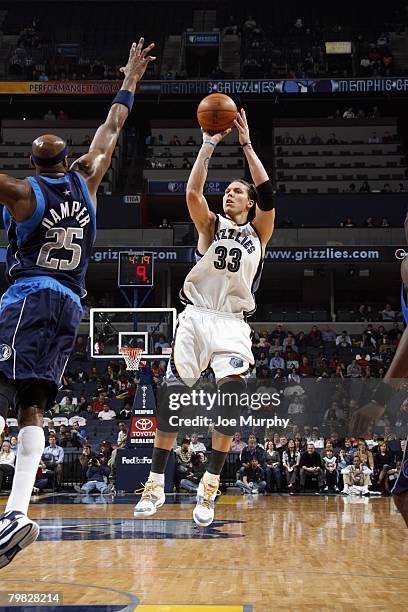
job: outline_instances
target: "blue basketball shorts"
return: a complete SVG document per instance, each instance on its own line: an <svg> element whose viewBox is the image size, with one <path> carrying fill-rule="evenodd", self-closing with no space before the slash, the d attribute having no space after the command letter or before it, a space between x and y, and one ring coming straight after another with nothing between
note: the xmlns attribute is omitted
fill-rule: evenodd
<svg viewBox="0 0 408 612"><path fill-rule="evenodd" d="M48 289L42 289L36 292L31 293L18 301L10 303L0 311L0 370L7 379L14 380L23 380L32 379L48 381L54 383L58 389L65 368L74 345L78 327L82 316L82 307L67 295L61 292Z"/></svg>

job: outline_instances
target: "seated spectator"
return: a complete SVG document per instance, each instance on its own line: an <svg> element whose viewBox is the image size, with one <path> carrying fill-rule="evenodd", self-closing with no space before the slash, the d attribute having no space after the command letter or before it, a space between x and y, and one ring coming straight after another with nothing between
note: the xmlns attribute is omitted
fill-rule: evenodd
<svg viewBox="0 0 408 612"><path fill-rule="evenodd" d="M347 367L347 377L353 378L357 378L361 377L362 373L362 369L360 365L357 363L356 359L353 359L349 365Z"/></svg>
<svg viewBox="0 0 408 612"><path fill-rule="evenodd" d="M374 131L368 139L368 143L371 144L378 144L380 143L380 139L376 132Z"/></svg>
<svg viewBox="0 0 408 612"><path fill-rule="evenodd" d="M329 139L328 139L326 144L331 145L336 145L340 143L336 137L335 133L331 133Z"/></svg>
<svg viewBox="0 0 408 612"><path fill-rule="evenodd" d="M112 420L116 419L116 413L110 408L109 404L105 403L103 405L103 410L98 413L98 417L99 419L104 421L108 420Z"/></svg>
<svg viewBox="0 0 408 612"><path fill-rule="evenodd" d="M347 191L350 193L355 193L357 192L356 187L357 186L353 183L352 182L349 186L349 187Z"/></svg>
<svg viewBox="0 0 408 612"><path fill-rule="evenodd" d="M306 144L306 139L303 133L302 133L300 134L299 134L296 140L296 144L300 144L301 145Z"/></svg>
<svg viewBox="0 0 408 612"><path fill-rule="evenodd" d="M354 119L355 117L355 115L352 107L346 109L343 114L343 119Z"/></svg>
<svg viewBox="0 0 408 612"><path fill-rule="evenodd" d="M323 144L323 141L320 136L316 133L314 133L310 140L310 144L315 145L319 145Z"/></svg>
<svg viewBox="0 0 408 612"><path fill-rule="evenodd" d="M276 449L275 443L271 440L266 443L265 454L265 467L266 471L267 491L272 492L274 488L277 492L281 490L281 464L280 466L281 457L279 453Z"/></svg>
<svg viewBox="0 0 408 612"><path fill-rule="evenodd" d="M98 413L103 410L104 405L106 401L106 393L102 391L99 395L98 399L93 402L92 406L92 410L94 413Z"/></svg>
<svg viewBox="0 0 408 612"><path fill-rule="evenodd" d="M86 482L82 486L74 485L74 489L79 493L84 494L90 494L96 490L102 495L111 493L113 489L113 485L108 485L106 480L110 473L110 468L105 463L105 459L101 454L99 457L95 456L89 458L88 463L88 467L86 475Z"/></svg>
<svg viewBox="0 0 408 612"><path fill-rule="evenodd" d="M308 357L304 356L302 358L302 362L298 369L298 372L301 377L312 377L314 373L314 368L310 365Z"/></svg>
<svg viewBox="0 0 408 612"><path fill-rule="evenodd" d="M128 432L126 425L122 420L118 424L119 432L118 430L117 445L120 446L124 442L127 440Z"/></svg>
<svg viewBox="0 0 408 612"><path fill-rule="evenodd" d="M15 453L11 450L10 441L4 440L0 448L0 490L1 492L4 477L7 476L13 477L14 473L16 457Z"/></svg>
<svg viewBox="0 0 408 612"><path fill-rule="evenodd" d="M342 333L336 337L336 341L335 342L337 347L341 347L345 348L353 346L350 337L347 332L348 331L342 331Z"/></svg>
<svg viewBox="0 0 408 612"><path fill-rule="evenodd" d="M285 132L285 134L282 139L282 144L289 145L295 144L294 143L294 139L291 137L289 132Z"/></svg>
<svg viewBox="0 0 408 612"><path fill-rule="evenodd" d="M364 181L361 186L359 190L359 192L371 192L371 189L368 182L366 181Z"/></svg>
<svg viewBox="0 0 408 612"><path fill-rule="evenodd" d="M368 494L368 487L371 486L371 478L372 470L365 465L361 465L361 458L357 454L353 457L352 464L343 468L341 472L343 477L344 487L342 492L346 494Z"/></svg>
<svg viewBox="0 0 408 612"><path fill-rule="evenodd" d="M343 410L339 406L337 402L332 402L331 405L324 414L323 419L323 426L331 428L340 422L340 423L344 422L344 414Z"/></svg>
<svg viewBox="0 0 408 612"><path fill-rule="evenodd" d="M347 453L347 448L341 448L338 455L336 468L337 470L337 481L338 487L341 491L344 486L343 480L341 472L346 467L350 464L351 457Z"/></svg>
<svg viewBox="0 0 408 612"><path fill-rule="evenodd" d="M181 479L186 477L186 474L191 472L192 466L191 462L193 453L190 447L190 439L184 438L182 441L181 446L177 448L175 452L176 462L176 486L179 487Z"/></svg>
<svg viewBox="0 0 408 612"><path fill-rule="evenodd" d="M43 117L44 120L49 121L56 121L56 117L52 110L50 108L45 115Z"/></svg>
<svg viewBox="0 0 408 612"><path fill-rule="evenodd" d="M246 443L242 440L241 439L241 433L239 432L235 432L231 443L230 452L241 452L244 447L245 449Z"/></svg>
<svg viewBox="0 0 408 612"><path fill-rule="evenodd" d="M241 478L237 479L236 486L240 488L242 494L256 494L264 492L267 485L265 479L264 470L260 466L258 461L255 457L250 460L250 464L243 469Z"/></svg>
<svg viewBox="0 0 408 612"><path fill-rule="evenodd" d="M289 350L285 355L284 353L284 358L286 358L286 365L288 370L292 370L293 369L297 370L299 367L299 361L297 353L291 350Z"/></svg>
<svg viewBox="0 0 408 612"><path fill-rule="evenodd" d="M378 452L375 453L373 457L374 461L374 468L379 489L388 495L390 492L389 472L395 468L395 462L393 453L391 453L386 442L381 442L378 447Z"/></svg>
<svg viewBox="0 0 408 612"><path fill-rule="evenodd" d="M333 449L328 449L324 452L323 459L323 463L325 470L325 490L333 492L338 490L337 483L337 459L334 453Z"/></svg>
<svg viewBox="0 0 408 612"><path fill-rule="evenodd" d="M186 472L185 477L181 479L180 483L180 487L187 490L189 492L195 492L198 488L198 486L207 468L208 464L206 457L204 452L199 451L194 457L192 461L192 465L190 470Z"/></svg>
<svg viewBox="0 0 408 612"><path fill-rule="evenodd" d="M193 136L190 135L185 142L185 145L195 145L197 144Z"/></svg>
<svg viewBox="0 0 408 612"><path fill-rule="evenodd" d="M181 146L181 142L177 135L175 135L170 139L169 144L171 146Z"/></svg>
<svg viewBox="0 0 408 612"><path fill-rule="evenodd" d="M287 444L286 448L282 454L282 462L284 473L286 477L287 486L289 490L293 490L297 484L298 474L300 458L300 452L296 449L295 440L290 439Z"/></svg>
<svg viewBox="0 0 408 612"><path fill-rule="evenodd" d="M387 217L382 217L380 223L380 227L390 227L390 225L389 221Z"/></svg>
<svg viewBox="0 0 408 612"><path fill-rule="evenodd" d="M295 423L299 423L299 415L303 415L305 408L303 402L302 402L298 393L293 393L292 400L289 404L287 413L292 419Z"/></svg>
<svg viewBox="0 0 408 612"><path fill-rule="evenodd" d="M79 457L79 461L81 466L81 485L86 482L86 475L88 468L88 463L90 458L95 456L95 454L92 449L91 445L87 444L83 447L82 453Z"/></svg>
<svg viewBox="0 0 408 612"><path fill-rule="evenodd" d="M366 220L364 224L365 227L375 227L375 225L372 217L370 215Z"/></svg>
<svg viewBox="0 0 408 612"><path fill-rule="evenodd" d="M268 367L268 360L267 356L265 352L261 352L258 359L256 359L255 366L257 369L257 370L262 368L263 367Z"/></svg>
<svg viewBox="0 0 408 612"><path fill-rule="evenodd" d="M387 303L384 308L381 312L382 320L385 321L393 321L395 320L395 316L396 314L391 305L392 304Z"/></svg>
<svg viewBox="0 0 408 612"><path fill-rule="evenodd" d="M289 373L287 379L289 384L300 385L300 377L295 368L292 368Z"/></svg>
<svg viewBox="0 0 408 612"><path fill-rule="evenodd" d="M392 189L390 184L388 183L384 183L383 187L381 191L384 193L392 193Z"/></svg>
<svg viewBox="0 0 408 612"><path fill-rule="evenodd" d="M282 371L285 367L285 362L283 358L280 355L279 351L275 351L274 356L270 359L269 366L271 370L273 374L276 369L282 369Z"/></svg>
<svg viewBox="0 0 408 612"><path fill-rule="evenodd" d="M131 417L132 411L132 407L130 403L128 402L126 402L124 406L120 412L119 413L118 418L120 418L122 420L129 420Z"/></svg>
<svg viewBox="0 0 408 612"><path fill-rule="evenodd" d="M300 476L300 485L302 490L306 490L306 482L312 477L316 475L319 489L324 488L324 477L322 461L319 453L315 449L314 443L307 443L307 451L301 455L299 464Z"/></svg>
<svg viewBox="0 0 408 612"><path fill-rule="evenodd" d="M336 338L336 334L328 325L323 331L322 329L322 341L326 343L331 343L335 342Z"/></svg>
<svg viewBox="0 0 408 612"><path fill-rule="evenodd" d="M58 113L57 118L57 120L64 121L68 120L69 118L65 111L61 109Z"/></svg>
<svg viewBox="0 0 408 612"><path fill-rule="evenodd" d="M198 453L200 452L205 454L207 449L203 443L203 442L199 441L199 437L197 433L193 433L191 436L190 447L193 453Z"/></svg>
<svg viewBox="0 0 408 612"><path fill-rule="evenodd" d="M57 439L55 434L51 434L48 438L48 446L44 450L43 456L43 460L46 465L47 469L52 470L55 476L55 483L58 490L61 485L62 481L63 467L64 456L64 452L63 448L57 445Z"/></svg>
<svg viewBox="0 0 408 612"><path fill-rule="evenodd" d="M366 463L373 472L374 469L374 460L372 452L370 451L366 442L363 438L358 438L357 450L355 454L359 456L361 461Z"/></svg>
<svg viewBox="0 0 408 612"><path fill-rule="evenodd" d="M33 488L33 494L36 495L45 489L49 488L53 488L53 484L52 482L54 471L47 469L47 466L41 458L37 471Z"/></svg>
<svg viewBox="0 0 408 612"><path fill-rule="evenodd" d="M263 467L265 456L265 451L257 442L255 434L250 434L248 438L248 443L242 450L240 456L241 467L240 472L240 477L242 479L243 469L249 467L252 458L256 458L259 464Z"/></svg>
<svg viewBox="0 0 408 612"><path fill-rule="evenodd" d="M340 223L340 226L346 228L355 227L355 224L352 218L351 217L347 217L344 221Z"/></svg>
<svg viewBox="0 0 408 612"><path fill-rule="evenodd" d="M112 445L110 441L104 440L100 445L100 455L104 455L105 460L106 465L110 459L112 455L113 449Z"/></svg>
<svg viewBox="0 0 408 612"><path fill-rule="evenodd" d="M186 169L190 170L192 167L192 165L190 161L185 157L184 156L182 163L182 169Z"/></svg>

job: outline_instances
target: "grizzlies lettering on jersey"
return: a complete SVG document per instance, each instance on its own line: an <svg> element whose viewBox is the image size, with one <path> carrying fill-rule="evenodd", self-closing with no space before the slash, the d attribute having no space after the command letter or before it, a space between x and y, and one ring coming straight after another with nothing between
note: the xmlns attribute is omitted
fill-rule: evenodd
<svg viewBox="0 0 408 612"><path fill-rule="evenodd" d="M96 232L95 210L84 178L78 172L68 172L64 177L56 179L40 175L28 178L35 195L37 206L32 216L24 222L16 222L5 207L3 214L4 224L8 234L9 243L6 262L6 273L11 284L20 277L46 276L60 282L82 298L86 295L85 277Z"/></svg>
<svg viewBox="0 0 408 612"><path fill-rule="evenodd" d="M213 241L204 255L197 254L197 262L187 276L180 296L183 302L199 307L224 312L239 314L244 313L248 315L254 312L255 308L254 293L258 287L262 270L263 257L261 241L254 227L250 222L240 225L221 215L217 215L217 225Z"/></svg>

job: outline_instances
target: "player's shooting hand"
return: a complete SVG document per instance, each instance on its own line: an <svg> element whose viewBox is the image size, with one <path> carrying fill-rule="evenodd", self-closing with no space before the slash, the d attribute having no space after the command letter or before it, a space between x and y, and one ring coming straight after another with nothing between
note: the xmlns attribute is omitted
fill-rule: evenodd
<svg viewBox="0 0 408 612"><path fill-rule="evenodd" d="M133 43L131 47L128 60L126 66L120 68L120 71L127 77L134 77L138 82L142 78L149 63L157 58L148 54L155 46L154 42L143 49L144 41L144 37L140 38L138 43Z"/></svg>
<svg viewBox="0 0 408 612"><path fill-rule="evenodd" d="M350 421L350 435L357 437L365 437L371 427L379 418L383 416L385 409L385 407L377 402L371 401L353 414Z"/></svg>
<svg viewBox="0 0 408 612"><path fill-rule="evenodd" d="M246 116L245 110L241 108L241 110L238 114L236 120L235 118L234 124L238 131L239 139L241 146L251 141L250 140L249 128Z"/></svg>
<svg viewBox="0 0 408 612"><path fill-rule="evenodd" d="M228 129L222 132L214 134L210 134L201 128L202 133L203 137L203 144L207 141L211 141L215 147L220 142L231 132L231 128Z"/></svg>

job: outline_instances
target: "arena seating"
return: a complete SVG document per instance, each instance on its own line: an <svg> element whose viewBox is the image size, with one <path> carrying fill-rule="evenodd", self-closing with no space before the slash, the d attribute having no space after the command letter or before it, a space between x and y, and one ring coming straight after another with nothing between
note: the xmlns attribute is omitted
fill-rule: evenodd
<svg viewBox="0 0 408 612"><path fill-rule="evenodd" d="M298 120L275 120L274 135L274 153L277 187L279 191L290 193L336 193L350 191L350 185L354 184L355 193L359 192L364 182L368 182L369 187L368 191L381 191L387 183L391 191L398 191L407 174L407 167L400 140L398 136L396 118L385 118L380 120L310 120L306 122Z"/></svg>
<svg viewBox="0 0 408 612"><path fill-rule="evenodd" d="M2 144L0 144L0 158L3 169L9 174L17 178L25 178L30 168L29 159L32 141L45 131L54 132L66 140L69 144L69 159L70 163L88 151L90 142L99 124L94 121L79 120L71 121L40 121L30 120L26 121L10 120L3 120L1 128L2 138ZM100 193L112 193L117 184L120 170L124 138L122 132L113 156L111 166L105 176L100 189Z"/></svg>

